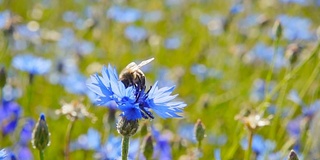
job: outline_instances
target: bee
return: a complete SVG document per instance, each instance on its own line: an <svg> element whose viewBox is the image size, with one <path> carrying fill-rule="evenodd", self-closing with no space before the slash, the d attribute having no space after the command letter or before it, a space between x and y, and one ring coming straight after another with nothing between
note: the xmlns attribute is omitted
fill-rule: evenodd
<svg viewBox="0 0 320 160"><path fill-rule="evenodd" d="M139 69L154 60L154 58L150 58L150 59L143 61L139 64L138 65L134 62L129 63L121 72L119 76L119 78L126 88L130 86L134 86L140 90L144 90L146 88L145 84L145 80L146 80L144 73Z"/></svg>

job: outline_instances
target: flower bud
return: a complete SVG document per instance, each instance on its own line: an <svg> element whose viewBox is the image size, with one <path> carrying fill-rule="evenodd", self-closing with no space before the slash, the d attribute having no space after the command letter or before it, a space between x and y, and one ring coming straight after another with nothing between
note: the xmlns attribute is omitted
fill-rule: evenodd
<svg viewBox="0 0 320 160"><path fill-rule="evenodd" d="M201 142L205 136L205 127L199 118L196 123L194 128L194 132L196 139L198 142L198 143L202 143Z"/></svg>
<svg viewBox="0 0 320 160"><path fill-rule="evenodd" d="M273 28L273 33L276 37L278 40L281 36L282 34L282 26L279 20L275 21Z"/></svg>
<svg viewBox="0 0 320 160"><path fill-rule="evenodd" d="M139 120L128 120L124 117L120 117L120 119L117 124L117 129L118 133L119 133L124 136L130 136L134 135L137 131L139 126L138 121Z"/></svg>
<svg viewBox="0 0 320 160"><path fill-rule="evenodd" d="M291 150L289 154L288 160L299 160L298 156L297 155L294 150Z"/></svg>
<svg viewBox="0 0 320 160"><path fill-rule="evenodd" d="M145 138L142 145L142 150L143 154L147 160L152 159L153 152L154 150L153 143L153 139L151 135L152 134L148 134Z"/></svg>
<svg viewBox="0 0 320 160"><path fill-rule="evenodd" d="M49 145L50 141L50 135L47 124L45 119L45 115L43 114L41 114L39 120L36 125L33 131L32 136L32 143L33 147L39 149L39 150L43 150Z"/></svg>

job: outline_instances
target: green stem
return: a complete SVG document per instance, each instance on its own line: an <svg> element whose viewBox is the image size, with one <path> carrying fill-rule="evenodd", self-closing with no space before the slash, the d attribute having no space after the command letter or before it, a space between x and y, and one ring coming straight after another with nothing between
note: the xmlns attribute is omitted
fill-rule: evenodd
<svg viewBox="0 0 320 160"><path fill-rule="evenodd" d="M69 160L70 158L70 150L69 146L71 137L71 133L73 129L74 125L74 123L76 119L72 120L71 119L67 127L66 135L65 142L66 140L65 145L65 160Z"/></svg>
<svg viewBox="0 0 320 160"><path fill-rule="evenodd" d="M39 150L39 154L40 160L44 160L44 151L43 150Z"/></svg>
<svg viewBox="0 0 320 160"><path fill-rule="evenodd" d="M280 88L292 78L296 75L298 71L300 71L301 68L314 57L315 57L318 52L319 52L320 48L320 41L319 41L316 47L312 53L300 64L295 68L290 71L273 89L270 93L266 96L265 101L264 101L257 107L263 106L267 104L268 104L268 99L271 99L272 96L277 93Z"/></svg>
<svg viewBox="0 0 320 160"><path fill-rule="evenodd" d="M274 50L272 60L271 68L268 73L266 79L266 84L265 93L266 97L264 98L266 98L266 102L269 102L272 96L267 96L269 93L269 89L270 81L271 81L274 70L275 63L277 51L278 50L280 37L277 37L274 44Z"/></svg>
<svg viewBox="0 0 320 160"><path fill-rule="evenodd" d="M123 136L122 141L122 152L121 157L122 155L122 160L127 160L128 157L129 143L130 136Z"/></svg>
<svg viewBox="0 0 320 160"><path fill-rule="evenodd" d="M251 131L249 131L248 140L248 146L247 151L245 155L245 160L250 160L252 149L252 144L253 136L253 132Z"/></svg>

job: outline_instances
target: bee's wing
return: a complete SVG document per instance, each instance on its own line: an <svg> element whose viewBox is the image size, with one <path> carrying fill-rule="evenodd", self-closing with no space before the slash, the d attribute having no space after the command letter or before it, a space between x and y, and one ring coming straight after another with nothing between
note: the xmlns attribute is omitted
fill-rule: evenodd
<svg viewBox="0 0 320 160"><path fill-rule="evenodd" d="M132 69L134 71L138 70L139 69L145 65L149 63L154 60L154 58L150 58L150 59L143 61L139 64L137 65L132 66L131 70Z"/></svg>

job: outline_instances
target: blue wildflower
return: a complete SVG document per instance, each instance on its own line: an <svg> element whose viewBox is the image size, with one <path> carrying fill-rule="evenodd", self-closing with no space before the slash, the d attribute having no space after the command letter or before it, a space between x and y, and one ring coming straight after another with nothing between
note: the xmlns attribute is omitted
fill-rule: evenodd
<svg viewBox="0 0 320 160"><path fill-rule="evenodd" d="M134 22L140 19L142 15L142 12L140 10L133 8L120 6L114 5L116 6L111 6L107 12L108 19L109 18L110 18L118 22L123 23L129 23Z"/></svg>
<svg viewBox="0 0 320 160"><path fill-rule="evenodd" d="M0 125L3 136L9 134L13 132L17 126L19 117L20 117L21 113L21 108L16 102L10 101L4 101L4 99L0 105Z"/></svg>
<svg viewBox="0 0 320 160"><path fill-rule="evenodd" d="M256 79L253 83L253 86L251 91L250 98L253 102L257 102L261 101L265 98L266 94L265 96L266 93L270 93L273 89L275 86L276 85L274 81L271 81L267 89L266 86L267 88L266 83L264 80L260 79ZM272 98L276 98L274 97L276 96L272 97Z"/></svg>
<svg viewBox="0 0 320 160"><path fill-rule="evenodd" d="M111 134L105 144L103 145L97 150L96 151L95 156L94 154L95 159L103 159L107 160L112 159L120 159L121 157L121 147L118 146L121 146L121 137L115 137L115 136ZM128 157L128 159L135 159L135 158L139 152L139 141L135 139L131 139L130 142Z"/></svg>
<svg viewBox="0 0 320 160"><path fill-rule="evenodd" d="M236 3L231 7L229 12L234 15L240 13L244 11L244 6L240 3Z"/></svg>
<svg viewBox="0 0 320 160"><path fill-rule="evenodd" d="M0 12L0 29L5 29L7 27L8 23L10 20L11 14L10 16L10 11L8 10L4 10L6 11Z"/></svg>
<svg viewBox="0 0 320 160"><path fill-rule="evenodd" d="M3 160L8 156L8 154L6 150L5 149L1 149L0 152L0 159Z"/></svg>
<svg viewBox="0 0 320 160"><path fill-rule="evenodd" d="M252 144L252 149L255 154L256 154L257 158L258 159L262 159L258 157L262 157L269 153L275 149L276 145L273 141L267 140L265 140L262 136L258 135L254 135L253 137ZM241 142L241 144L242 148L246 150L248 147L248 141L247 139L243 139Z"/></svg>
<svg viewBox="0 0 320 160"><path fill-rule="evenodd" d="M292 3L296 4L303 5L303 6L308 5L308 1L306 0L280 0L281 3L286 3L284 4Z"/></svg>
<svg viewBox="0 0 320 160"><path fill-rule="evenodd" d="M76 150L80 149L89 150L98 150L100 146L100 141L101 137L98 131L92 128L89 128L88 133L84 135L80 135L76 141L71 143L70 146L71 150Z"/></svg>
<svg viewBox="0 0 320 160"><path fill-rule="evenodd" d="M29 144L32 138L32 133L35 123L36 122L32 119L27 119L20 133L19 145L28 147Z"/></svg>
<svg viewBox="0 0 320 160"><path fill-rule="evenodd" d="M139 42L147 38L147 32L144 28L130 25L131 26L128 26L125 30L125 36L130 40L133 42Z"/></svg>
<svg viewBox="0 0 320 160"><path fill-rule="evenodd" d="M84 76L80 73L76 72L76 73L69 74L62 77L61 78L60 83L64 86L66 91L70 93L77 94L81 94L79 95L86 94L87 92L86 82L87 80L85 76Z"/></svg>
<svg viewBox="0 0 320 160"><path fill-rule="evenodd" d="M178 134L179 134L181 138L185 139L193 143L194 143L198 142L196 140L196 138L193 132L191 131L194 130L194 125L192 124L185 124L183 125L179 125Z"/></svg>
<svg viewBox="0 0 320 160"><path fill-rule="evenodd" d="M221 160L221 149L215 149L214 152L214 158L217 160Z"/></svg>
<svg viewBox="0 0 320 160"><path fill-rule="evenodd" d="M34 75L39 74L39 75L47 73L50 69L51 65L51 61L43 58L34 56L30 54L26 54L22 55L18 55L14 57L12 61L12 65L17 69L28 72L30 74Z"/></svg>
<svg viewBox="0 0 320 160"><path fill-rule="evenodd" d="M160 134L160 132L153 127L151 127L152 131L152 134L156 142L156 145L154 147L154 153L153 158L156 159L167 160L171 160L172 158L172 154L171 150L170 139L172 139L172 135L170 133L166 134Z"/></svg>
<svg viewBox="0 0 320 160"><path fill-rule="evenodd" d="M276 54L274 55L274 49L273 47L266 46L266 45L262 43L259 43L246 55L245 60L251 63L262 61L267 63L267 64L271 65L273 64L276 69L279 69L288 65L288 62L284 56L284 49L282 48L278 48ZM276 56L274 57L272 56Z"/></svg>
<svg viewBox="0 0 320 160"><path fill-rule="evenodd" d="M213 68L209 68L202 64L196 64L192 65L191 69L191 73L196 76L196 77L200 82L208 78L214 78L218 79L222 78L223 75L221 71L217 70L216 70Z"/></svg>
<svg viewBox="0 0 320 160"><path fill-rule="evenodd" d="M292 17L285 15L281 15L277 17L283 27L283 36L287 39L291 41L296 40L311 40L313 36L313 33L310 32L311 22L309 19L298 17Z"/></svg>
<svg viewBox="0 0 320 160"><path fill-rule="evenodd" d="M180 37L176 36L168 38L167 38L164 43L164 44L167 49L171 49L171 50L179 48L181 44L181 40Z"/></svg>
<svg viewBox="0 0 320 160"><path fill-rule="evenodd" d="M145 90L135 86L129 86L126 88L124 84L120 81L118 76L116 70L109 65L108 67L103 66L102 73L102 77L97 74L91 75L91 81L87 83L88 88L97 94L98 97L97 102L100 105L104 105L111 101L115 101L122 112L121 116L122 116L129 120L137 120L143 118L147 119L150 118L154 118L150 110L152 110L162 118L171 118L182 117L177 113L181 113L183 108L187 105L182 102L170 102L178 95L171 95L175 87L167 87L159 88L157 81L146 93Z"/></svg>

